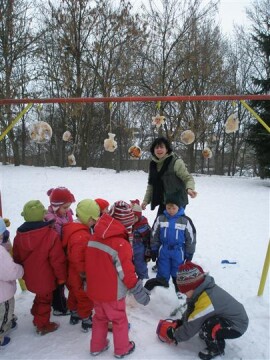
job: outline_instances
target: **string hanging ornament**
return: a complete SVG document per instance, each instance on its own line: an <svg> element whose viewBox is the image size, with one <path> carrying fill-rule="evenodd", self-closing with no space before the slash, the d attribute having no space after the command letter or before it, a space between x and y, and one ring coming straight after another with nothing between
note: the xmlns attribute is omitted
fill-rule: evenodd
<svg viewBox="0 0 270 360"><path fill-rule="evenodd" d="M130 159L135 160L140 158L142 154L142 150L141 149L136 143L135 136L135 132L133 128L132 134L132 138L133 138L132 142L135 144L130 147L129 146L128 152ZM128 114L130 114L129 107L129 103L128 106Z"/></svg>
<svg viewBox="0 0 270 360"><path fill-rule="evenodd" d="M110 121L109 128L108 139L105 139L104 142L104 149L109 152L114 152L117 148L117 143L114 139L116 135L117 134L112 133L111 120L111 115L112 103L109 103Z"/></svg>
<svg viewBox="0 0 270 360"><path fill-rule="evenodd" d="M38 105L37 110L38 117L38 121L34 123L31 124L29 128L29 134L32 141L38 144L44 144L48 143L51 139L53 132L51 126L46 122L42 120L39 120L43 117L42 110L42 105Z"/></svg>
<svg viewBox="0 0 270 360"><path fill-rule="evenodd" d="M158 130L163 124L164 126L165 120L165 116L161 116L160 113L161 102L159 101L158 100L156 107L158 111L158 114L154 117L152 117L152 125L155 125Z"/></svg>
<svg viewBox="0 0 270 360"><path fill-rule="evenodd" d="M189 145L193 143L195 140L195 135L193 131L191 130L186 130L181 133L180 138L181 142L185 144L185 145Z"/></svg>
<svg viewBox="0 0 270 360"><path fill-rule="evenodd" d="M234 133L239 130L239 121L238 116L236 112L236 111L228 117L225 123L225 131L227 134ZM234 108L236 105L236 104L234 101L233 104Z"/></svg>
<svg viewBox="0 0 270 360"><path fill-rule="evenodd" d="M202 151L202 155L205 159L209 159L212 158L213 154L211 149L209 147L205 147Z"/></svg>

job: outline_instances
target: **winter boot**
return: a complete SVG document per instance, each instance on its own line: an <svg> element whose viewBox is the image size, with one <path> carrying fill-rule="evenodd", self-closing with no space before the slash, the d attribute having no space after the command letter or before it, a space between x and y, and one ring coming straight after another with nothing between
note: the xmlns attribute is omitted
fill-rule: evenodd
<svg viewBox="0 0 270 360"><path fill-rule="evenodd" d="M90 353L92 356L96 356L107 350L108 350L108 349L110 345L110 342L107 338L107 343L106 345L102 350L94 352L90 352Z"/></svg>
<svg viewBox="0 0 270 360"><path fill-rule="evenodd" d="M5 336L4 336L0 342L0 349L2 349L7 345L8 345L11 339L9 338L11 337Z"/></svg>
<svg viewBox="0 0 270 360"><path fill-rule="evenodd" d="M37 334L41 335L45 335L51 332L52 332L56 331L59 327L60 326L59 323L51 322L50 322L46 325L41 327L37 327L36 330Z"/></svg>
<svg viewBox="0 0 270 360"><path fill-rule="evenodd" d="M92 327L92 318L90 315L88 318L82 319L81 330L83 332L89 332L89 331Z"/></svg>
<svg viewBox="0 0 270 360"><path fill-rule="evenodd" d="M81 319L78 314L77 311L70 311L70 323L71 325L75 325L78 324Z"/></svg>
<svg viewBox="0 0 270 360"><path fill-rule="evenodd" d="M135 349L135 343L132 341L130 341L130 349L124 354L119 355L115 354L114 355L115 358L120 359L121 359L131 354Z"/></svg>
<svg viewBox="0 0 270 360"><path fill-rule="evenodd" d="M67 309L63 311L59 310L53 310L53 315L56 316L66 316L71 314L71 312Z"/></svg>
<svg viewBox="0 0 270 360"><path fill-rule="evenodd" d="M221 353L218 349L214 350L212 348L212 350L208 348L207 347L204 351L200 352L199 353L198 355L200 359L205 360L210 360L218 356L223 355L224 355L224 351L222 352Z"/></svg>

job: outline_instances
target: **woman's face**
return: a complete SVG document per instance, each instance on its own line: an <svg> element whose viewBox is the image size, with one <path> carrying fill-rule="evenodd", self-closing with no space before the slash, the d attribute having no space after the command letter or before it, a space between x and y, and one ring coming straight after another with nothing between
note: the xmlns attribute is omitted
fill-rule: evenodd
<svg viewBox="0 0 270 360"><path fill-rule="evenodd" d="M161 144L156 145L154 149L154 153L155 155L158 159L162 159L167 153L168 151L165 145L166 144L161 143Z"/></svg>

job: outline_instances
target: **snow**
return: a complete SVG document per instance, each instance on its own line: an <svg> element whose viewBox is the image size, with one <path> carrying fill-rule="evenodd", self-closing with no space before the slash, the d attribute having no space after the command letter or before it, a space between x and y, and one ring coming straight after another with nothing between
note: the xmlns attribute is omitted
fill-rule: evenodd
<svg viewBox="0 0 270 360"><path fill-rule="evenodd" d="M267 280L263 296L258 297L257 294L269 239L269 181L256 178L236 178L216 176L194 175L198 194L197 199L191 199L185 213L191 217L197 229L197 246L193 261L199 264L214 277L217 283L244 304L251 323L246 333L238 339L228 340L223 359L239 359L250 360L269 359L269 276ZM118 200L142 199L144 194L147 182L147 174L139 171L117 173L113 170L90 168L85 171L75 168L64 168L50 167L42 168L22 166L16 167L10 165L4 166L0 165L0 185L2 198L3 216L11 219L11 238L13 239L17 228L24 222L20 214L25 203L33 199L39 199L48 207L48 197L46 193L49 188L59 186L67 186L74 194L77 202L85 198L105 198L111 203ZM11 343L0 353L1 359L49 359L89 359L89 343L92 332L85 334L80 331L80 325L69 325L69 317L56 317L52 316L52 320L60 322L60 328L55 332L42 337L35 334L31 316L29 312L34 295L27 291L22 293L18 287L16 298L16 313L18 317L18 328L11 333ZM170 318L170 313L179 303L171 283L169 289L157 287L152 291L150 303L145 307L137 303L131 295L127 299L127 313L131 324L130 337L136 344L136 351L127 357L131 360L164 359L196 359L199 352L205 345L197 336L176 346L163 343L156 336L156 328L160 319ZM99 359L113 359L112 333L108 333L111 343L110 349L99 356ZM144 213L152 225L157 211L150 211L149 205ZM223 259L237 262L237 264L220 264ZM149 276L156 277L151 268L153 264L149 262ZM77 208L75 203L72 208Z"/></svg>

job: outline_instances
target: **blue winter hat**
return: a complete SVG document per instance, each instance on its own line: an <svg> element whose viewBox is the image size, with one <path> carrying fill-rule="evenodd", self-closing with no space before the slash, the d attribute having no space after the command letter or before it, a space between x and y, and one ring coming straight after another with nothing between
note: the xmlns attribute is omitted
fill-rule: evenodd
<svg viewBox="0 0 270 360"><path fill-rule="evenodd" d="M0 235L2 235L6 230L6 225L3 219L0 217Z"/></svg>

